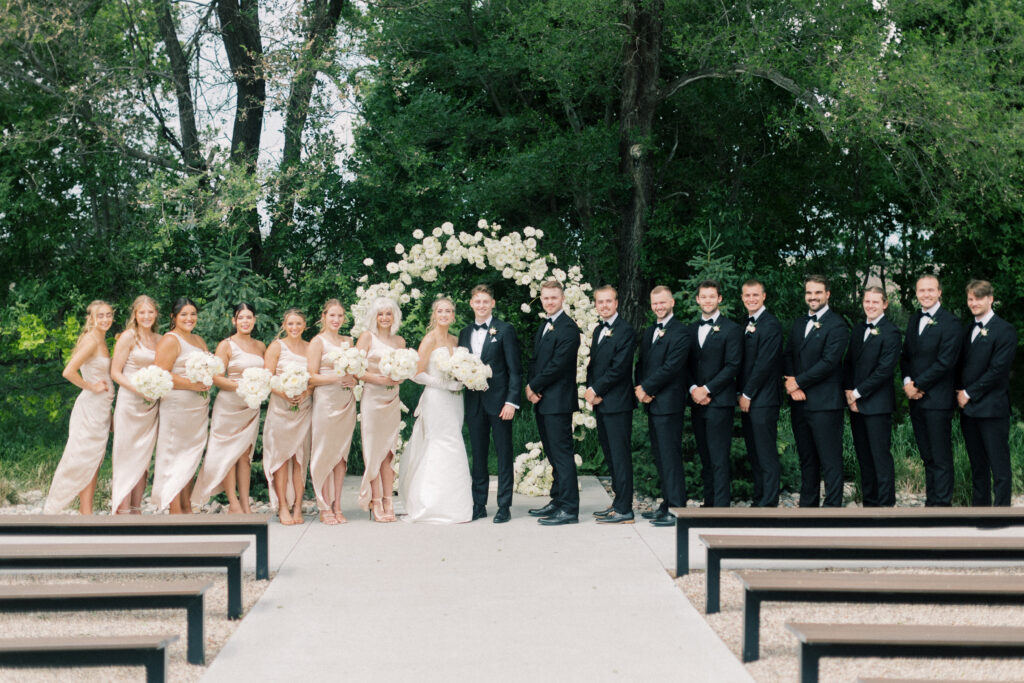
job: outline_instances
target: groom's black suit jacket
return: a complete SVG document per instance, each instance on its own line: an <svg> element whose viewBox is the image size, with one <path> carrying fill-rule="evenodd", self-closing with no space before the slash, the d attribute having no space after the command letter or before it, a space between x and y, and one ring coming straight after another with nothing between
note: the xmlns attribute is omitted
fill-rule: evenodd
<svg viewBox="0 0 1024 683"><path fill-rule="evenodd" d="M603 400L593 407L596 414L632 411L637 405L632 381L633 361L637 343L635 329L620 314L603 340L599 343L600 334L603 328L599 325L594 331L591 344L590 358L587 369L587 386L593 388L595 394Z"/></svg>
<svg viewBox="0 0 1024 683"><path fill-rule="evenodd" d="M580 343L580 329L564 310L553 322L548 321L541 324L535 336L534 353L528 368L528 385L533 392L543 395L541 400L534 409L541 414L571 414L579 409L579 400L576 379L576 366L577 354ZM544 329L551 324L553 328L544 335Z"/></svg>
<svg viewBox="0 0 1024 683"><path fill-rule="evenodd" d="M655 398L645 406L651 415L666 415L684 412L689 399L687 365L689 355L697 341L691 337L689 327L674 315L666 324L663 336L654 341L655 324L641 332L639 347L639 355L635 370L635 382L642 387L645 393Z"/></svg>
<svg viewBox="0 0 1024 683"><path fill-rule="evenodd" d="M471 416L477 414L481 409L489 415L498 415L506 403L521 405L520 397L522 385L522 377L519 345L514 328L509 324L493 316L482 347L480 359L492 369L492 376L488 381L488 389L484 391L465 390L464 395L466 415ZM471 324L459 331L458 345L471 350L471 338L475 327Z"/></svg>

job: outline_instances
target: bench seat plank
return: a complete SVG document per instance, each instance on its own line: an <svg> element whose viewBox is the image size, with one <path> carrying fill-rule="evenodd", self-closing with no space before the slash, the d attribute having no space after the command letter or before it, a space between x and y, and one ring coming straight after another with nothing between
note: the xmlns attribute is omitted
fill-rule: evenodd
<svg viewBox="0 0 1024 683"><path fill-rule="evenodd" d="M159 635L155 636L84 637L0 638L0 666L28 667L136 665L146 667L146 683L164 683L166 678L168 647L179 638L175 635Z"/></svg>

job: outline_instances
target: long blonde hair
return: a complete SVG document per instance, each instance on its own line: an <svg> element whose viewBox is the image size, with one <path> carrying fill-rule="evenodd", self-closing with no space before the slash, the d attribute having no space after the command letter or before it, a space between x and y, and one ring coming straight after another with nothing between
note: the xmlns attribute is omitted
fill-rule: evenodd
<svg viewBox="0 0 1024 683"><path fill-rule="evenodd" d="M344 325L347 320L347 312L343 304L336 298L332 298L326 301L321 311L320 317L317 326L323 331L325 321L325 317L328 312L333 306L337 306L342 309L343 315L342 325Z"/></svg>
<svg viewBox="0 0 1024 683"><path fill-rule="evenodd" d="M279 340L285 338L287 335L287 331L285 325L287 318L292 315L297 315L308 325L307 319L304 313L296 307L293 307L286 310L282 318L282 322L274 339Z"/></svg>
<svg viewBox="0 0 1024 683"><path fill-rule="evenodd" d="M156 314L153 323L150 327L150 331L155 334L158 334L159 308L155 300L146 295L140 295L136 297L131 306L128 320L122 333L130 331L134 334L133 345L140 344L139 325L136 315L138 311L143 305L148 304L153 307Z"/></svg>
<svg viewBox="0 0 1024 683"><path fill-rule="evenodd" d="M77 351L84 339L95 329L96 325L95 315L98 309L105 306L113 311L113 307L105 301L101 300L94 300L86 307L86 320L81 332L75 344L74 351Z"/></svg>
<svg viewBox="0 0 1024 683"><path fill-rule="evenodd" d="M455 309L455 304L449 297L441 295L437 297L434 301L431 308L431 316L427 328L427 332L429 332L436 328L437 324L437 309L440 304L447 303L452 307L453 314Z"/></svg>

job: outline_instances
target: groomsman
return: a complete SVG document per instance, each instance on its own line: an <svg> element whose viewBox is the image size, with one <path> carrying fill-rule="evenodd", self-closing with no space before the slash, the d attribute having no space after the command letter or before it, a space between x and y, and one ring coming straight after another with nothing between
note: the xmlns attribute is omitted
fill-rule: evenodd
<svg viewBox="0 0 1024 683"><path fill-rule="evenodd" d="M690 381L691 417L697 449L701 459L704 494L703 507L729 507L731 494L730 465L729 461L734 408L736 401L737 377L742 361L742 330L737 324L721 315L719 309L722 299L719 284L711 279L699 283L696 300L701 310L701 318L691 326L691 338L696 340L697 346L690 351L688 362Z"/></svg>
<svg viewBox="0 0 1024 683"><path fill-rule="evenodd" d="M860 469L863 507L895 506L895 476L891 448L892 413L895 405L895 393L893 385L893 373L898 363L901 351L901 340L899 330L885 315L888 305L886 293L880 286L870 286L865 289L862 302L866 320L853 328L844 364L844 387L854 445Z"/></svg>
<svg viewBox="0 0 1024 683"><path fill-rule="evenodd" d="M649 327L640 335L639 356L635 371L635 394L638 401L646 406L652 455L661 481L662 503L657 511L642 513L654 526L675 526L675 519L669 512L670 507L684 507L686 503L685 482L682 459L682 430L686 404L688 399L687 363L692 343L688 327L673 316L674 300L671 290L664 286L657 286L650 292L651 307L657 319L657 323Z"/></svg>
<svg viewBox="0 0 1024 683"><path fill-rule="evenodd" d="M514 327L492 315L495 304L493 290L487 284L479 284L471 292L470 306L474 313L474 324L459 331L459 345L468 349L492 369L492 374L486 391L465 390L464 394L465 418L470 438L472 458L472 471L473 521L487 516L486 507L489 485L488 458L492 433L497 459L498 488L497 493L498 510L493 519L494 523L509 522L513 488L513 465L512 426L519 401L522 381L519 345Z"/></svg>
<svg viewBox="0 0 1024 683"><path fill-rule="evenodd" d="M765 307L766 292L762 282L752 279L741 285L742 300L748 314L743 339L743 360L738 377L739 401L744 438L747 452L754 478L754 507L776 507L779 501L780 485L780 468L777 441L778 420L783 392L782 375L783 334L781 324Z"/></svg>
<svg viewBox="0 0 1024 683"><path fill-rule="evenodd" d="M557 280L549 280L541 285L541 304L548 317L537 331L534 342L534 352L529 366L526 396L533 404L538 428L546 455L554 471L554 484L551 491L552 499L545 507L530 510L529 514L539 517L541 525L560 525L578 523L579 494L578 482L573 450L572 415L578 408L578 396L576 380L576 362L580 339L580 331L577 325L563 310L563 287Z"/></svg>
<svg viewBox="0 0 1024 683"><path fill-rule="evenodd" d="M957 403L962 410L961 426L972 471L972 506L1010 506L1012 478L1009 447L1010 412L1009 378L1017 346L1017 333L1012 325L993 312L994 292L991 284L983 280L972 280L967 286L967 304L974 318L973 323L965 328L961 363L957 386Z"/></svg>
<svg viewBox="0 0 1024 683"><path fill-rule="evenodd" d="M960 321L951 313L941 306L942 289L938 278L932 275L924 275L917 280L915 292L921 311L910 317L905 336L901 362L903 389L909 400L911 420L916 442L925 468L926 486L926 506L951 506L954 478L951 425L956 399L954 388L954 378L961 349L963 335Z"/></svg>
<svg viewBox="0 0 1024 683"><path fill-rule="evenodd" d="M842 361L850 335L846 322L829 308L830 291L826 277L808 274L805 278L805 299L809 314L794 321L784 361L785 387L791 401L791 417L801 470L800 507L818 507L820 500L820 481L825 481L825 507L838 507L842 505L843 483L842 443L843 415Z"/></svg>
<svg viewBox="0 0 1024 683"><path fill-rule="evenodd" d="M634 520L633 503L634 491L631 448L632 414L636 404L632 381L633 361L636 345L636 332L629 322L617 315L618 302L616 289L605 285L594 292L595 307L602 320L593 333L587 373L587 387L584 397L593 407L596 419L599 442L611 472L614 503L605 510L594 513L600 524L632 524Z"/></svg>

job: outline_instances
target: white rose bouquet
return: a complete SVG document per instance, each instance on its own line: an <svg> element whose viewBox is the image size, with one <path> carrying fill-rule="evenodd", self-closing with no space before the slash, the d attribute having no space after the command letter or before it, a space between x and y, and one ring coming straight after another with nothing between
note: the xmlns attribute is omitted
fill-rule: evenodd
<svg viewBox="0 0 1024 683"><path fill-rule="evenodd" d="M257 409L270 396L272 375L266 368L252 367L244 370L238 384L236 392L250 408Z"/></svg>
<svg viewBox="0 0 1024 683"><path fill-rule="evenodd" d="M365 351L353 346L347 346L339 350L334 350L328 353L327 360L332 363L334 369L337 374L342 376L347 375L359 376L366 372L368 365L367 355Z"/></svg>
<svg viewBox="0 0 1024 683"><path fill-rule="evenodd" d="M440 364L442 370L470 390L483 391L488 388L488 380L493 374L491 367L483 363L480 359L464 347L457 347L451 355Z"/></svg>
<svg viewBox="0 0 1024 683"><path fill-rule="evenodd" d="M280 391L291 399L303 393L307 388L310 375L306 368L294 363L288 363L278 367L279 374L274 375L270 381L270 389ZM291 411L298 411L298 405L291 405Z"/></svg>
<svg viewBox="0 0 1024 683"><path fill-rule="evenodd" d="M132 385L143 397L147 404L151 405L171 391L173 387L173 379L171 373L154 364L137 371L131 378Z"/></svg>
<svg viewBox="0 0 1024 683"><path fill-rule="evenodd" d="M540 496L549 495L553 480L553 470L551 464L543 455L543 445L539 442L531 442L525 444L527 451L517 456L514 462L514 490L518 493L531 496Z"/></svg>
<svg viewBox="0 0 1024 683"><path fill-rule="evenodd" d="M380 374L398 382L410 379L416 375L420 355L414 349L392 349L383 355L379 363Z"/></svg>
<svg viewBox="0 0 1024 683"><path fill-rule="evenodd" d="M225 370L223 361L212 353L190 353L186 359L185 368L185 377L190 381L202 384L208 388L212 386L214 375L222 374ZM208 390L199 392L204 398L208 396Z"/></svg>

